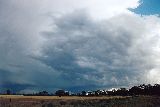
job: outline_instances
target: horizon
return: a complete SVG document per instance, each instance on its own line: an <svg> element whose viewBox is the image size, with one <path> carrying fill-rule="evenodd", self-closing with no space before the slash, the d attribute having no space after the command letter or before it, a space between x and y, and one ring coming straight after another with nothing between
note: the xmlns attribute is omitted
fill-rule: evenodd
<svg viewBox="0 0 160 107"><path fill-rule="evenodd" d="M156 90L157 91L156 94L159 95L158 91L160 87L160 84L152 84L154 85L148 84L140 84L140 85L129 87L121 87L117 88L103 89L98 89L92 90L94 89L89 90L88 88L88 90L74 91L63 89L51 90L53 91L40 90L35 92L31 91L17 92L11 89L7 89L0 92L0 95L24 95L33 96L31 95L36 96L51 96L49 95L53 96L51 95L55 96L58 91L63 91L67 94L64 96L78 96L82 94L84 93L82 92L89 93L89 92L94 93L99 91L101 92L105 91L107 96L109 92L113 92L112 94L110 93L112 95L118 91L125 91L126 93L126 90L128 94L123 95L125 96L129 96L128 95L132 96L130 92L134 90L134 92L135 92L139 91L139 95L151 95L155 95L154 91ZM140 91L136 88L134 87L137 87L142 90L146 90L146 92L144 94L143 91ZM148 91L150 91L150 94L147 92ZM133 92L132 93L133 95Z"/></svg>

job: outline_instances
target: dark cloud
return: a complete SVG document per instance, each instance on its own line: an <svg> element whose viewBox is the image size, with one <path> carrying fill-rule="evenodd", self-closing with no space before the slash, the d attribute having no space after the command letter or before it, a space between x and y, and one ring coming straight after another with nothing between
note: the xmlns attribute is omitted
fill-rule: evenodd
<svg viewBox="0 0 160 107"><path fill-rule="evenodd" d="M57 19L54 19L54 32L46 32L42 33L45 35L47 41L42 52L43 56L39 58L41 61L61 73L61 77L66 81L70 82L69 86L74 86L80 87L85 85L88 88L87 86L102 87L108 87L108 85L121 86L127 86L141 83L145 83L144 79L146 79L145 75L152 69L156 66L152 63L152 57L151 57L153 53L148 50L152 50L151 42L155 41L151 39L149 41L142 37L145 35L147 39L148 28L146 28L147 24L147 20L143 20L143 18L139 16L133 15L129 15L125 14L111 18L112 19L102 21L100 22L92 20L88 15L82 12L78 13L77 11L73 13L65 15ZM151 38L154 38L154 34ZM147 61L150 60L150 62Z"/></svg>
<svg viewBox="0 0 160 107"><path fill-rule="evenodd" d="M28 3L28 1L20 2L13 2L13 0L5 1L0 1L0 68L0 86L4 88L13 88L22 92L28 92L42 90L46 89L50 91L55 90L60 88L64 89L75 90L117 87L133 85L141 83L159 83L159 48L159 31L160 21L157 16L139 16L133 13L120 14L113 17L107 18L104 20L96 20L86 12L83 11L86 9L79 9L73 12L57 15L53 12L53 17L48 18L47 14L43 14L38 10L44 10L35 4L37 2ZM129 1L125 9L129 7L130 2ZM48 28L48 22L50 25ZM136 2L134 6L135 7L137 2Z"/></svg>

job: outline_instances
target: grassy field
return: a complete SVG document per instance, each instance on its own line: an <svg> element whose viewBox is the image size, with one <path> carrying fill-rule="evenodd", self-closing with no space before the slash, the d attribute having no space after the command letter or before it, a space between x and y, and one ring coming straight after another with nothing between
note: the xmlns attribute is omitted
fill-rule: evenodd
<svg viewBox="0 0 160 107"><path fill-rule="evenodd" d="M113 96L94 97L86 97L70 96L66 97L50 96L29 96L11 95L0 95L0 107L160 107L160 97L152 96L145 96L131 97Z"/></svg>
<svg viewBox="0 0 160 107"><path fill-rule="evenodd" d="M100 97L102 96L98 97L93 97L95 96L91 97L86 97L72 96L61 96L63 97L55 96L30 96L16 95L0 95L0 98L8 99L12 98L10 99L37 99L38 100L42 99L46 100L44 99L49 100L57 100L55 99L64 100L62 99L66 100L64 99L69 100L80 100L95 99L107 99L122 98L128 98L125 96L126 97L120 96L106 96Z"/></svg>

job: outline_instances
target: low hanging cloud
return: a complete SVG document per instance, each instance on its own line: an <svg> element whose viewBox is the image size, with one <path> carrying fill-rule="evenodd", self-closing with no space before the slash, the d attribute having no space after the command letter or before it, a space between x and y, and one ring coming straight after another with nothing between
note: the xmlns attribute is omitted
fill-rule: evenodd
<svg viewBox="0 0 160 107"><path fill-rule="evenodd" d="M42 56L38 58L42 61L42 62L56 70L61 73L66 80L65 81L71 82L75 86L88 85L100 87L115 86L126 86L143 83L159 83L160 81L157 76L157 78L152 78L153 75L159 75L158 67L157 64L159 60L157 50L154 48L158 46L159 38L159 34L158 30L160 26L159 18L155 16L141 16L134 14L122 14L111 18L107 20L99 21L95 21L91 19L88 15L79 11L77 11L70 14L65 15L57 19L53 18L54 23L53 26L53 31L49 32L43 32L43 34L46 39L46 43L44 44L44 48L42 52ZM150 74L153 70L157 71L153 72L157 74Z"/></svg>
<svg viewBox="0 0 160 107"><path fill-rule="evenodd" d="M42 4L37 0L32 1L24 0L20 2L17 0L6 0L4 1L0 1L0 74L0 87L4 89L11 88L21 92L35 90L44 90L42 89L52 90L60 88L72 90L77 90L118 87L134 85L144 83L160 83L160 69L159 65L160 61L160 54L159 56L160 48L160 18L154 15L150 16L140 16L128 10L127 8L136 8L139 4L139 0L125 0L123 5L119 6L119 0L113 0L103 1L103 0L91 2L90 0L83 0L75 3L73 0L66 0L62 3L55 0L51 1L47 0L42 0Z"/></svg>

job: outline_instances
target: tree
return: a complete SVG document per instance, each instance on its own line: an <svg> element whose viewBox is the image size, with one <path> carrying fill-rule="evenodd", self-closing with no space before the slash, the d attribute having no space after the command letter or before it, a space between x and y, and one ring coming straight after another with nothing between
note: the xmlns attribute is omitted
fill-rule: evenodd
<svg viewBox="0 0 160 107"><path fill-rule="evenodd" d="M6 94L9 95L11 94L11 92L8 88L8 90L6 90Z"/></svg>
<svg viewBox="0 0 160 107"><path fill-rule="evenodd" d="M41 91L43 92L39 92L38 95L43 96L48 96L49 95L47 91Z"/></svg>
<svg viewBox="0 0 160 107"><path fill-rule="evenodd" d="M55 95L60 96L58 97L64 96L68 96L69 94L69 92L65 92L64 90L59 90L55 92Z"/></svg>
<svg viewBox="0 0 160 107"><path fill-rule="evenodd" d="M86 91L83 91L81 92L82 96L86 96Z"/></svg>

